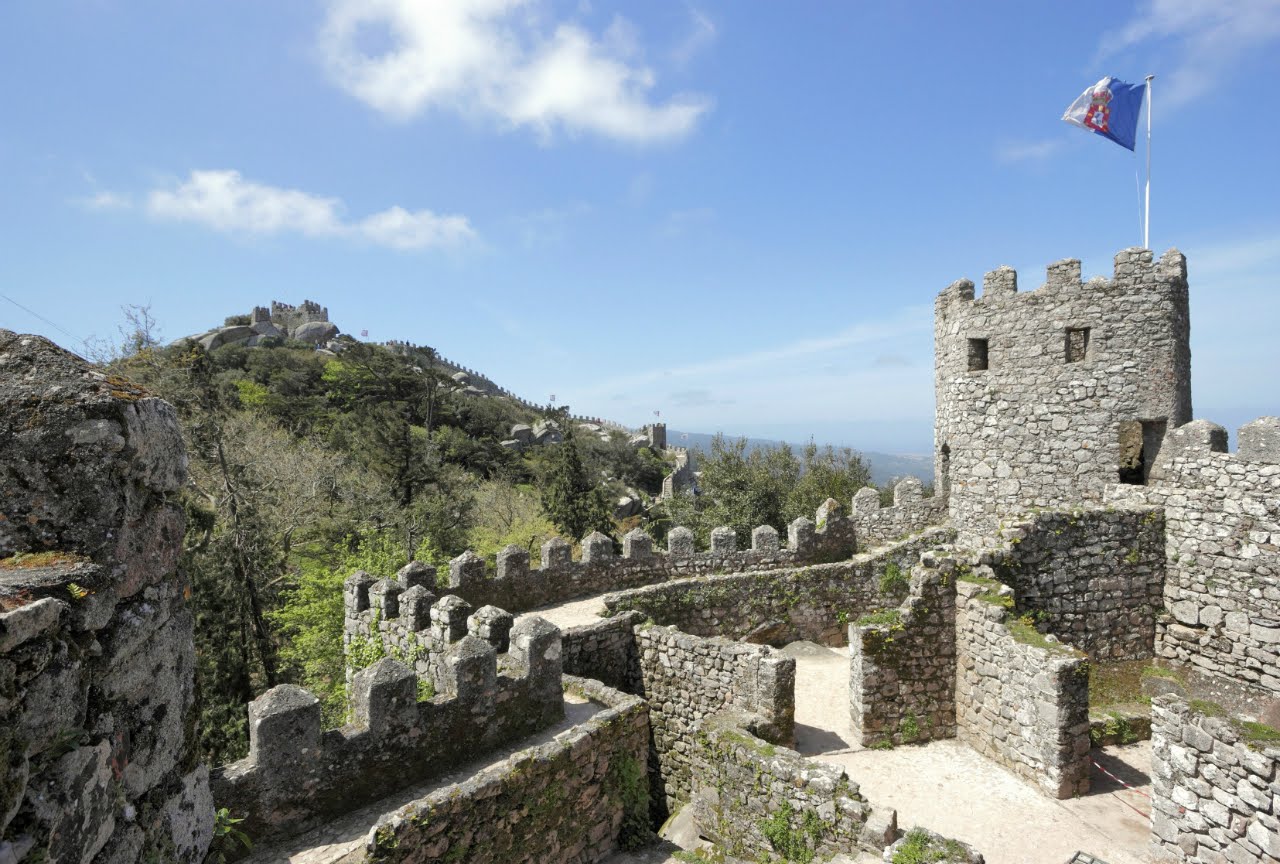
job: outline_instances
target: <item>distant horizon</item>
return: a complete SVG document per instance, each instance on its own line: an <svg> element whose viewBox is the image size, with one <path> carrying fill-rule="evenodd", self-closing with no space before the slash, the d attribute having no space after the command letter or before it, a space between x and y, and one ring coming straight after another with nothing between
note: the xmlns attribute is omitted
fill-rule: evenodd
<svg viewBox="0 0 1280 864"><path fill-rule="evenodd" d="M167 339L197 332L270 301L321 301L345 332L429 344L521 396L638 426L654 414L682 427L911 453L933 449L933 300L950 282L1013 265L1023 292L1036 289L1052 261L1080 258L1085 279L1112 276L1114 254L1143 241L1140 193L1147 155L1061 121L1062 111L1104 75L1135 84L1154 73L1150 244L1157 255L1176 245L1189 259L1194 414L1229 428L1280 412L1269 374L1280 366L1280 163L1256 145L1280 134L1280 3L1183 3L1173 15L1166 0L1045 4L836 4L817 10L751 0L638 5L617 0L264 3L0 3L0 71L9 83L0 164L1 293L0 326L75 341L112 335L123 305L150 305Z"/></svg>

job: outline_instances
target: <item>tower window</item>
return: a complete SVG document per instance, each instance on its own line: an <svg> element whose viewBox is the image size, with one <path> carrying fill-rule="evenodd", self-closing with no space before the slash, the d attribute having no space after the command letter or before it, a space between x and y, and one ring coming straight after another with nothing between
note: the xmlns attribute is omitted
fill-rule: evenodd
<svg viewBox="0 0 1280 864"><path fill-rule="evenodd" d="M1066 330L1065 351L1065 359L1067 363L1083 362L1087 357L1090 335L1090 328L1070 328Z"/></svg>
<svg viewBox="0 0 1280 864"><path fill-rule="evenodd" d="M988 339L969 338L968 343L968 367L969 371L979 371L988 369Z"/></svg>

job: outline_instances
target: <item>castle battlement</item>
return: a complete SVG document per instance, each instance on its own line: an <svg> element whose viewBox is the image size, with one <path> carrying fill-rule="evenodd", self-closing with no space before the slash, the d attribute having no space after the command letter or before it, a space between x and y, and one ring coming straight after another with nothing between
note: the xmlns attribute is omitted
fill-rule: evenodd
<svg viewBox="0 0 1280 864"><path fill-rule="evenodd" d="M1071 258L1048 265L1046 285L1032 292L1017 291L1017 273L1007 266L986 274L983 295L975 299L973 282L962 279L941 292L935 305L935 486L950 493L950 514L963 539L971 540L992 532L1000 518L1031 508L1100 502L1106 485L1125 476L1141 479L1149 475L1166 432L1191 419L1189 319L1185 258L1173 249L1156 261L1146 249L1126 249L1115 256L1114 278L1081 282L1080 261Z"/></svg>
<svg viewBox="0 0 1280 864"><path fill-rule="evenodd" d="M511 544L497 553L493 567L469 550L451 561L446 573L422 562L412 562L392 578L380 579L361 571L347 578L345 587L346 641L349 658L362 650L363 640L380 639L387 651L414 658L418 670L429 674L444 646L469 633L500 646L505 610L519 612L552 603L686 577L728 572L753 572L840 559L943 522L948 504L944 496L923 498L920 480L912 476L896 484L894 506L880 507L878 490L863 488L847 506L828 498L811 519L799 517L788 526L785 541L773 526L757 526L748 538L725 526L712 530L706 550L699 550L694 532L680 525L668 532L666 549L658 548L649 534L637 527L622 538L620 556L612 539L596 531L580 541L581 561L572 560L572 543L559 537L543 543L536 568L528 550ZM438 591L449 592L437 600Z"/></svg>
<svg viewBox="0 0 1280 864"><path fill-rule="evenodd" d="M257 839L288 835L443 773L482 752L545 728L562 718L560 630L539 617L528 618L511 627L508 619L501 641L482 637L492 619L477 612L462 631L455 625L466 604L455 597L443 597L432 606L431 662L428 675L415 670L392 654L353 674L349 690L351 721L340 728L322 731L319 699L301 687L280 684L250 703L250 752L247 758L215 770L211 783L216 800L235 802L237 811L247 814L243 828ZM347 581L347 600L389 614L397 610L395 592L358 574ZM500 654L495 640L509 647Z"/></svg>
<svg viewBox="0 0 1280 864"><path fill-rule="evenodd" d="M975 294L975 283L967 279L957 280L938 294L935 308L955 312L963 309L963 304L973 302L980 306L1010 301L1033 303L1044 302L1057 293L1081 292L1096 298L1138 291L1186 289L1186 259L1177 249L1170 249L1156 260L1150 250L1133 246L1117 253L1114 258L1113 278L1097 277L1083 282L1081 259L1063 259L1046 266L1046 281L1034 291L1018 292L1018 271L1006 265L984 274L981 294Z"/></svg>

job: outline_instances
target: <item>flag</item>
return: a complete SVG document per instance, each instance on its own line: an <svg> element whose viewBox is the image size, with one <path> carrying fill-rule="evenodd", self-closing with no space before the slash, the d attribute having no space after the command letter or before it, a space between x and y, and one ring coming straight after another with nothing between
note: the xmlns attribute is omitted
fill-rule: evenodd
<svg viewBox="0 0 1280 864"><path fill-rule="evenodd" d="M367 338L368 336L368 330L366 329L362 329L361 332L361 337Z"/></svg>
<svg viewBox="0 0 1280 864"><path fill-rule="evenodd" d="M1111 77L1104 77L1075 100L1063 115L1062 120L1105 137L1130 150L1134 150L1138 121L1144 94L1144 86L1130 84Z"/></svg>

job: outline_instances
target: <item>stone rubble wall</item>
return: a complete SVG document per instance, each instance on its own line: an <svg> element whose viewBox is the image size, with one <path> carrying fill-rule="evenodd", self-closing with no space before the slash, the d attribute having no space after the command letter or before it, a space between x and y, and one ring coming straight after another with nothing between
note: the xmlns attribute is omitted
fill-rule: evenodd
<svg viewBox="0 0 1280 864"><path fill-rule="evenodd" d="M702 834L737 858L753 860L807 860L806 853L822 859L863 850L879 853L896 837L896 814L892 809L876 811L861 795L858 787L841 768L806 759L795 751L770 744L753 733L757 719L736 710L711 715L699 723L693 757L695 764L692 803L694 819ZM778 835L778 828L784 828L781 849L767 834ZM788 850L787 838L796 845Z"/></svg>
<svg viewBox="0 0 1280 864"><path fill-rule="evenodd" d="M679 803L690 797L698 723L706 717L732 707L759 717L758 735L776 743L791 743L794 735L794 701L795 661L767 647L688 635L670 627L642 625L634 629L641 676L639 695L649 703L652 734L650 773L654 815L661 821Z"/></svg>
<svg viewBox="0 0 1280 864"><path fill-rule="evenodd" d="M991 564L999 579L1015 588L1021 609L1043 612L1049 631L1096 660L1134 660L1152 658L1155 647L1156 620L1164 605L1163 593L1165 578L1164 515L1158 507L1116 508L1041 511L999 532L1006 544Z"/></svg>
<svg viewBox="0 0 1280 864"><path fill-rule="evenodd" d="M510 650L500 657L491 643L470 633L456 638L436 666L435 695L423 700L417 673L398 660L386 657L354 675L350 688L352 723L322 732L319 699L293 684L273 687L249 705L250 753L245 759L215 769L211 782L215 800L245 820L240 827L256 841L287 837L403 788L440 775L484 752L556 724L564 717L559 630L538 617L521 620L509 633Z"/></svg>
<svg viewBox="0 0 1280 864"><path fill-rule="evenodd" d="M471 552L450 563L449 573L438 574L440 586L477 606L492 604L516 613L583 597L687 577L755 571L835 561L941 523L946 517L945 500L920 498L920 482L909 477L895 487L896 505L888 508L871 507L865 494L876 490L862 489L848 507L830 498L816 510L815 519L798 518L789 525L785 542L772 526L757 526L750 537L739 537L728 527L714 529L707 551L697 551L692 531L679 526L668 533L668 550L659 549L642 529L635 529L622 539L622 555L616 555L613 540L597 532L581 540L582 560L571 561L571 545L561 537L548 541L541 549L540 568L533 568L528 551L512 545L499 552L492 572Z"/></svg>
<svg viewBox="0 0 1280 864"><path fill-rule="evenodd" d="M878 624L851 623L849 630L850 664L850 708L852 728L862 746L911 744L956 737L956 652L955 579L958 565L952 556L928 552L912 571L908 597L894 612L892 619Z"/></svg>
<svg viewBox="0 0 1280 864"><path fill-rule="evenodd" d="M177 567L185 523L177 495L186 481L186 456L173 407L119 378L105 374L43 338L0 331L0 542L0 861L132 862L138 860L201 862L213 835L214 812L206 768L198 764L192 620L184 595L189 586Z"/></svg>
<svg viewBox="0 0 1280 864"><path fill-rule="evenodd" d="M1182 862L1219 861L1276 864L1280 861L1280 746L1250 745L1229 719L1206 716L1172 694L1155 698L1152 704L1152 850L1157 860Z"/></svg>
<svg viewBox="0 0 1280 864"><path fill-rule="evenodd" d="M905 580L881 585L891 565L906 573L918 561L922 552L955 537L949 529L933 528L915 537L837 563L685 579L607 595L602 601L608 613L635 610L660 623L676 626L687 633L706 636L721 636L779 645L802 639L829 645L844 645L849 621L869 612L898 606L906 594Z"/></svg>
<svg viewBox="0 0 1280 864"><path fill-rule="evenodd" d="M1150 250L1128 248L1115 256L1114 278L1081 281L1081 262L1070 259L1049 265L1047 283L1035 291L1018 293L1016 272L1006 267L986 274L981 297L975 299L973 283L965 279L943 290L935 302L935 487L950 495L950 517L966 544L994 533L999 519L1031 509L1101 502L1106 484L1119 480L1121 421L1165 421L1169 430L1191 420L1188 289L1185 258L1173 249L1154 262ZM1089 328L1088 346L1083 360L1066 362L1070 328ZM970 371L970 340L986 340L987 368Z"/></svg>
<svg viewBox="0 0 1280 864"><path fill-rule="evenodd" d="M675 628L651 625L637 612L625 612L588 625L571 628L564 633L564 672L585 677L594 676L623 691L643 697L649 705L652 745L649 764L655 817L660 821L678 804L689 799L698 723L708 716L731 708L754 716L756 733L776 743L791 743L794 733L794 701L795 661L767 647L686 634Z"/></svg>
<svg viewBox="0 0 1280 864"><path fill-rule="evenodd" d="M1057 798L1069 798L1089 791L1088 672L1085 656L1064 646L1047 648L1016 640L1005 619L1009 610L983 598L988 588L962 580L957 583L956 612L957 663L956 703L958 739Z"/></svg>
<svg viewBox="0 0 1280 864"><path fill-rule="evenodd" d="M644 616L637 612L625 612L590 624L572 627L563 631L562 638L563 667L566 674L598 680L609 686L627 693L639 693L643 684L634 629L645 622Z"/></svg>
<svg viewBox="0 0 1280 864"><path fill-rule="evenodd" d="M1280 555L1280 419L1268 417L1240 427L1238 453L1228 454L1226 429L1199 419L1169 433L1147 486L1114 485L1108 489L1108 500L1118 503L1153 505L1164 509L1166 571L1163 602L1170 614L1158 623L1157 650L1159 657L1280 694Z"/></svg>
<svg viewBox="0 0 1280 864"><path fill-rule="evenodd" d="M455 861L473 864L540 864L552 861L568 864L595 864L610 857L616 850L646 840L649 833L647 771L648 735L647 708L644 701L586 679L565 677L566 687L608 707L593 717L547 743L526 749L462 782L438 790L378 823L358 861L399 862Z"/></svg>

